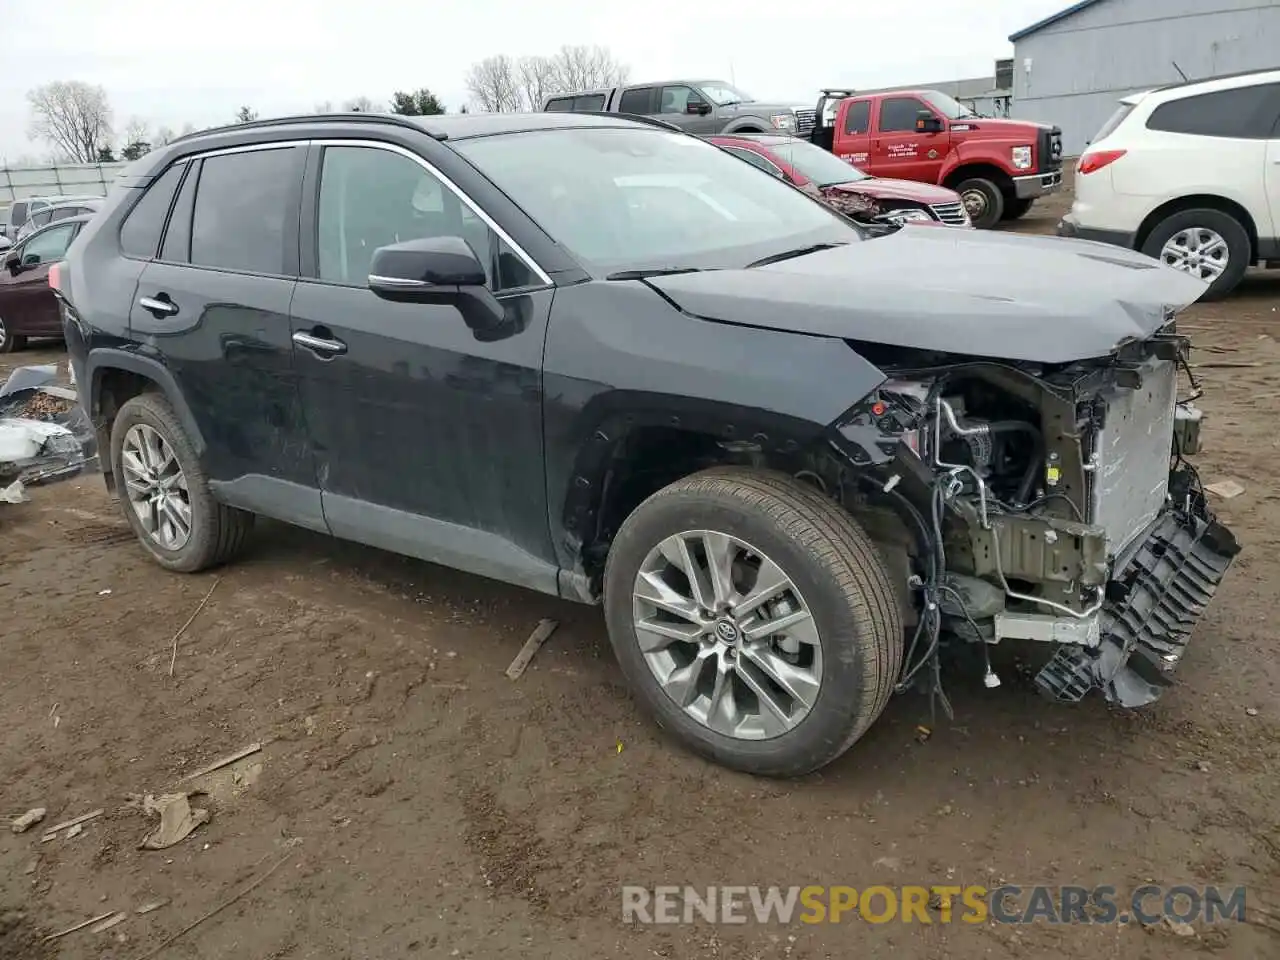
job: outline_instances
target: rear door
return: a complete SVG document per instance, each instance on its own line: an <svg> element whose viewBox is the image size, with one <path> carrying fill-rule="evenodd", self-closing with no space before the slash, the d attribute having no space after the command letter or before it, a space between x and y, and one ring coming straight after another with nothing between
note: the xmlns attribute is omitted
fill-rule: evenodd
<svg viewBox="0 0 1280 960"><path fill-rule="evenodd" d="M836 128L833 152L842 159L863 169L868 167L871 157L871 113L872 101L867 99L855 100L849 99L842 102L836 116Z"/></svg>
<svg viewBox="0 0 1280 960"><path fill-rule="evenodd" d="M298 213L307 146L285 143L211 153L188 163L170 213L159 254L142 272L129 319L133 337L164 360L180 386L207 446L202 463L218 496L227 503L318 530L325 529L293 362L288 313L296 284L298 257Z"/></svg>
<svg viewBox="0 0 1280 960"><path fill-rule="evenodd" d="M655 115L659 109L659 88L654 86L643 86L624 89L617 99L617 112L639 115Z"/></svg>
<svg viewBox="0 0 1280 960"><path fill-rule="evenodd" d="M920 98L906 96L884 96L878 100L870 166L864 169L876 176L930 182L936 182L948 151L949 136L945 119L940 117L943 129L940 133L917 132L916 127L919 111L926 110L935 116L939 116Z"/></svg>

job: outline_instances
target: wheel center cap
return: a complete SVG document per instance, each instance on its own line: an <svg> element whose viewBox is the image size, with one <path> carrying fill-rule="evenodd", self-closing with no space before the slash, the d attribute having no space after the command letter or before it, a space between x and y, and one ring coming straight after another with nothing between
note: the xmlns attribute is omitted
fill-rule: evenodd
<svg viewBox="0 0 1280 960"><path fill-rule="evenodd" d="M726 644L735 644L738 640L740 636L740 631L736 624L729 618L722 618L715 623L715 631L717 638Z"/></svg>

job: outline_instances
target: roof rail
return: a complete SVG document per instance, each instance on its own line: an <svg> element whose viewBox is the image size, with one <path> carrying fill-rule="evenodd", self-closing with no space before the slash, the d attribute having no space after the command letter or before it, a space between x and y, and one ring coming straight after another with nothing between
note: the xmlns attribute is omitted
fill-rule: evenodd
<svg viewBox="0 0 1280 960"><path fill-rule="evenodd" d="M609 111L570 111L576 115L584 115L611 118L620 118L663 128L674 132L685 133L683 129L672 123L650 116Z"/></svg>
<svg viewBox="0 0 1280 960"><path fill-rule="evenodd" d="M254 130L286 125L311 123L320 120L338 120L360 123L388 123L425 132L436 140L448 140L447 133L425 127L413 118L397 114L351 111L342 112L294 115L261 119L239 123L233 123L198 131L176 138L171 144L179 143L213 134L244 130Z"/></svg>

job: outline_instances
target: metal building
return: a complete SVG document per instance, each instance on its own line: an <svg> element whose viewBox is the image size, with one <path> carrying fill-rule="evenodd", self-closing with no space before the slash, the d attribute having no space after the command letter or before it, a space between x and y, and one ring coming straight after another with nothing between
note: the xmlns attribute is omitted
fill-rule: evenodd
<svg viewBox="0 0 1280 960"><path fill-rule="evenodd" d="M1064 155L1077 156L1116 108L1120 96L1168 84L1242 71L1280 66L1280 0L1083 0L1009 37L1014 46L1012 117L1053 123L1062 128Z"/></svg>

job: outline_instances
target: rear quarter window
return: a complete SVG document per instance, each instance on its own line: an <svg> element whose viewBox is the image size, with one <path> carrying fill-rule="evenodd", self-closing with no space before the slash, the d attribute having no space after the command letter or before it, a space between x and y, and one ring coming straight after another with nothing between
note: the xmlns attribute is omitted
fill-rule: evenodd
<svg viewBox="0 0 1280 960"><path fill-rule="evenodd" d="M1238 139L1271 139L1280 115L1280 84L1261 84L1184 97L1161 104L1153 110L1145 125L1149 130L1202 136Z"/></svg>
<svg viewBox="0 0 1280 960"><path fill-rule="evenodd" d="M155 258L172 201L186 166L185 162L170 167L148 187L145 193L128 214L120 230L121 250L126 256L145 259Z"/></svg>
<svg viewBox="0 0 1280 960"><path fill-rule="evenodd" d="M1101 127L1089 143L1096 144L1115 131L1132 112L1136 105L1122 103Z"/></svg>

